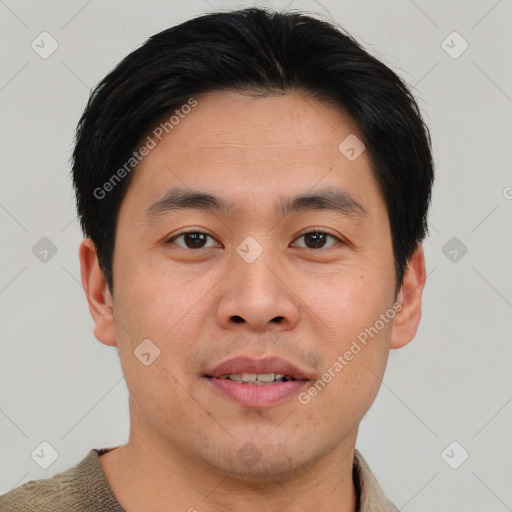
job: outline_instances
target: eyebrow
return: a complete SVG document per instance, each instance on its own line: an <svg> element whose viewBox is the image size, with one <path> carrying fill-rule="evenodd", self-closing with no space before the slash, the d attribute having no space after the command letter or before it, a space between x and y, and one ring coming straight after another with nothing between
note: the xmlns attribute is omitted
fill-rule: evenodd
<svg viewBox="0 0 512 512"><path fill-rule="evenodd" d="M323 210L332 211L345 217L358 217L362 220L367 221L367 213L363 206L348 192L340 188L327 187L311 193L307 193L292 197L281 197L275 206L274 212L276 216L283 217L291 213L315 210ZM151 204L145 211L146 220L151 220L172 211L176 211L188 209L195 209L229 214L235 210L234 204L218 196L205 192L178 187L171 190L162 198Z"/></svg>

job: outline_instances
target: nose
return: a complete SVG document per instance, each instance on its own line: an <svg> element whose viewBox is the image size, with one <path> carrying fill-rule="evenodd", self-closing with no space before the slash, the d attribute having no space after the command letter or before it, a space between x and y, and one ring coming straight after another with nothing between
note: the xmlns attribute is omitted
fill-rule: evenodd
<svg viewBox="0 0 512 512"><path fill-rule="evenodd" d="M286 271L283 264L271 258L270 250L265 250L256 260L249 263L235 252L233 256L233 266L220 283L219 291L221 295L218 303L217 314L219 324L226 329L248 330L260 332L270 329L275 330L290 330L296 326L300 317L300 298L294 290L295 286L289 275L290 270Z"/></svg>

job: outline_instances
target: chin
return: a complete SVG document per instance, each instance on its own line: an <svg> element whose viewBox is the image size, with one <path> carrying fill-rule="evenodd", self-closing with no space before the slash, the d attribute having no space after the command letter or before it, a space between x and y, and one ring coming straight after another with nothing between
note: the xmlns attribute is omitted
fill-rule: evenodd
<svg viewBox="0 0 512 512"><path fill-rule="evenodd" d="M283 483L297 477L297 471L311 465L318 457L309 456L301 449L290 446L284 446L281 441L275 445L268 444L263 447L257 443L248 441L234 452L231 451L234 443L225 448L231 452L222 458L218 450L207 463L221 473L233 480L256 485L269 485L278 481Z"/></svg>

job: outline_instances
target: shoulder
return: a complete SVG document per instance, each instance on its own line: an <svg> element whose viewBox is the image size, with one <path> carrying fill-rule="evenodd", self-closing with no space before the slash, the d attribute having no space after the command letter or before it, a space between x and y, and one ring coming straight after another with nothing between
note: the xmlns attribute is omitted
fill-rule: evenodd
<svg viewBox="0 0 512 512"><path fill-rule="evenodd" d="M68 481L68 472L64 472L47 479L29 481L19 487L12 490L6 494L0 496L0 510L3 512L35 512L65 509L58 507L57 501L61 503L67 501L65 494L71 490Z"/></svg>
<svg viewBox="0 0 512 512"><path fill-rule="evenodd" d="M84 459L74 466L49 478L30 481L14 489L0 497L0 511L5 512L86 512L123 511L116 501L101 469L98 450L92 449Z"/></svg>

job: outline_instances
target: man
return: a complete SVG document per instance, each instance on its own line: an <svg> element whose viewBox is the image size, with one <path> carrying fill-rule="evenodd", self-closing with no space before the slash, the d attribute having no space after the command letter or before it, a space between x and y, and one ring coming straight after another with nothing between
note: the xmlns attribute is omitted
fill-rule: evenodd
<svg viewBox="0 0 512 512"><path fill-rule="evenodd" d="M80 219L85 238L80 247L81 277L99 342L117 347L130 396L130 436L125 446L93 449L78 465L49 479L27 483L0 498L1 510L26 511L280 511L370 512L398 510L384 494L355 445L359 424L377 395L390 351L411 342L420 321L425 268L422 246L433 178L430 138L414 98L393 71L367 53L351 38L332 25L301 14L279 13L254 8L202 16L162 32L125 58L96 88L79 123L73 159L73 176Z"/></svg>

